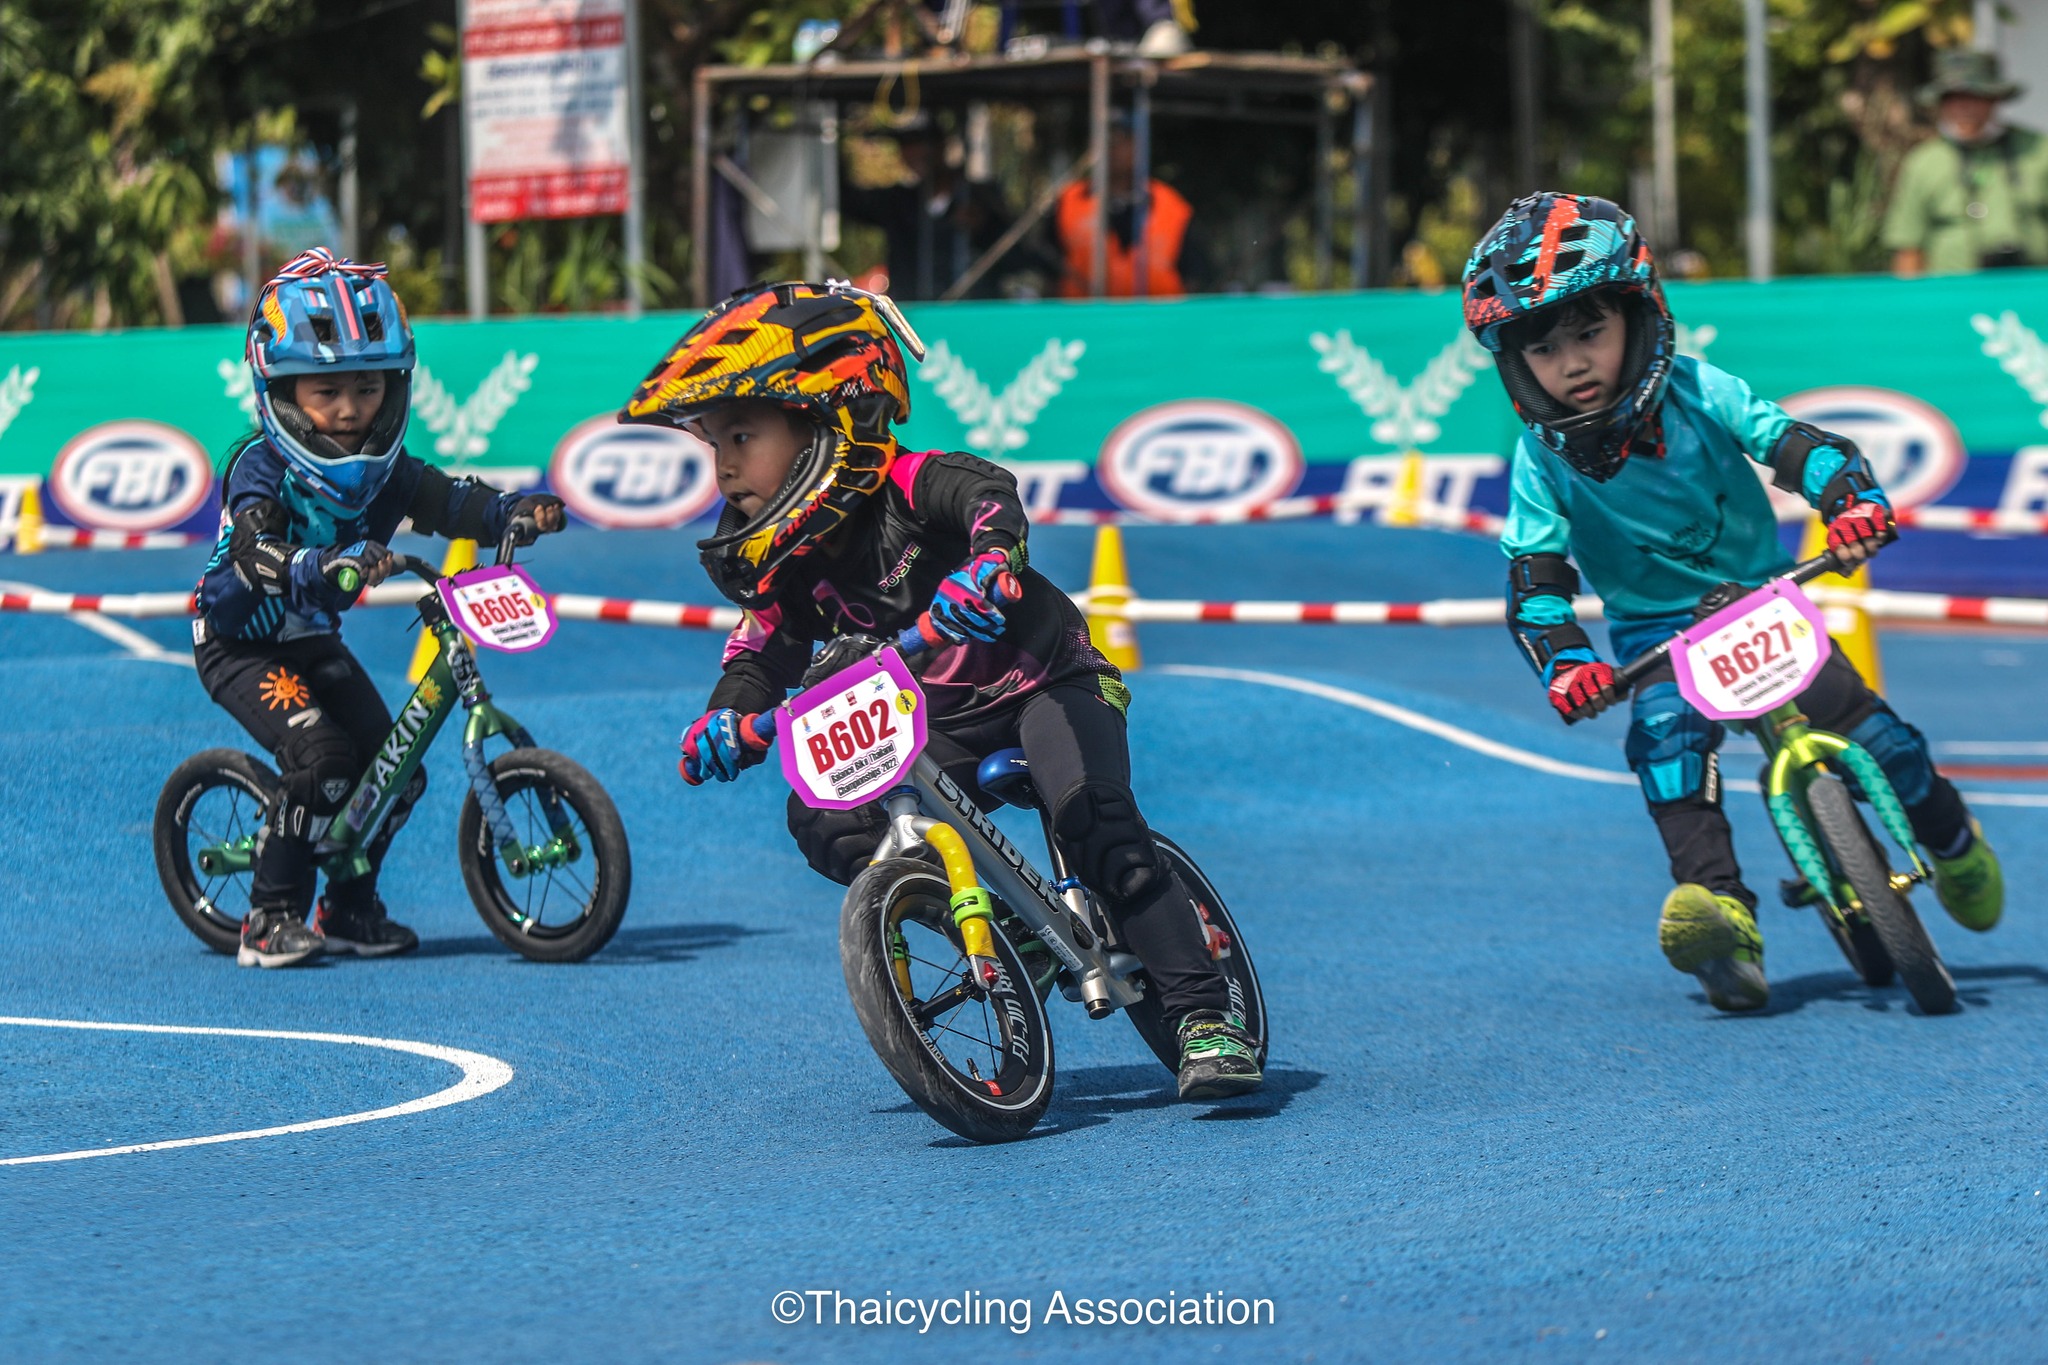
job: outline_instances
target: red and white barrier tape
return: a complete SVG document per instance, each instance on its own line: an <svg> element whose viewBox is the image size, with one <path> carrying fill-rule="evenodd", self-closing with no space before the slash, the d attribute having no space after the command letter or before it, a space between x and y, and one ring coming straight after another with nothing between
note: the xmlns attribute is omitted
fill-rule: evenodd
<svg viewBox="0 0 2048 1365"><path fill-rule="evenodd" d="M2031 512L2005 511L1938 506L1903 509L1895 515L1900 526L1929 530L1983 532L2015 535L2031 535L2048 534L2048 514Z"/></svg>
<svg viewBox="0 0 2048 1365"><path fill-rule="evenodd" d="M152 532L146 533L45 526L37 534L37 546L43 550L177 549L211 541L209 537L173 532Z"/></svg>
<svg viewBox="0 0 2048 1365"><path fill-rule="evenodd" d="M1223 512L1191 512L1171 517L1160 517L1119 509L1059 509L1031 514L1034 525L1214 525L1271 522L1329 516L1350 508L1362 514L1377 509L1385 516L1385 504L1365 504L1338 494L1280 498L1245 509ZM1449 529L1499 535L1505 519L1491 513L1472 511L1461 512L1425 504L1413 510L1414 524L1435 529Z"/></svg>
<svg viewBox="0 0 2048 1365"><path fill-rule="evenodd" d="M550 600L561 619L727 631L738 625L742 613L734 607L710 607L660 601L616 599L561 593ZM187 591L126 594L78 594L32 591L28 592L0 592L0 612L60 615L89 612L135 619L183 618L195 614L193 595ZM411 606L423 595L416 585L387 583L367 591L357 602L358 607Z"/></svg>
<svg viewBox="0 0 2048 1365"><path fill-rule="evenodd" d="M1216 601L1129 598L1120 609L1102 600L1099 612L1136 623L1328 624L1335 625L1417 624L1441 626L1496 624L1505 620L1505 606L1500 598L1446 599L1424 602L1352 601L1348 602ZM1861 607L1874 621L1939 622L2048 627L2048 599L1956 596L1874 590L1865 592L1820 588L1812 593L1824 606ZM723 631L737 626L742 613L734 607L560 594L550 599L561 619ZM194 612L191 593L80 594L0 591L0 612L64 614L89 612L140 619L186 617ZM414 604L422 593L412 585L387 583L365 593L358 606L401 606ZM1599 599L1581 597L1574 606L1580 619L1600 619ZM1075 599L1086 607L1090 595L1082 592Z"/></svg>

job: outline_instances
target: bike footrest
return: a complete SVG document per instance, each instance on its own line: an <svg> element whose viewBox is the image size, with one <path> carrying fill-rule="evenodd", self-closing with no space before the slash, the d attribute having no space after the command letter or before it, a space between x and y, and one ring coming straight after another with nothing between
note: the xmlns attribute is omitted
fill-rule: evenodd
<svg viewBox="0 0 2048 1365"><path fill-rule="evenodd" d="M1803 878L1782 879L1779 884L1779 892L1782 903L1789 908L1798 908L1822 903L1823 897Z"/></svg>

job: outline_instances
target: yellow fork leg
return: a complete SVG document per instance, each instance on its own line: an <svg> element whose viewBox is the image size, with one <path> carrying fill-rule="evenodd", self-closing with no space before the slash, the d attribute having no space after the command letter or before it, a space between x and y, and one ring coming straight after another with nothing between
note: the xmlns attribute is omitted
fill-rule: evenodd
<svg viewBox="0 0 2048 1365"><path fill-rule="evenodd" d="M926 842L938 852L944 865L951 894L950 903L956 925L960 930L963 947L977 969L983 961L994 963L992 908L987 892L978 884L970 855L957 832L941 823L925 832ZM977 979L986 979L977 971Z"/></svg>

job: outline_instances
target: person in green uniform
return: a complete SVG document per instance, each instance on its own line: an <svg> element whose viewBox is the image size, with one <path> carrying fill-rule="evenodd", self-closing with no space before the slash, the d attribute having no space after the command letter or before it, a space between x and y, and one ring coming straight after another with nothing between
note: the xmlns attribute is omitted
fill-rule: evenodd
<svg viewBox="0 0 2048 1365"><path fill-rule="evenodd" d="M2048 265L2048 139L2033 130L2006 125L1997 118L1998 104L2019 95L2022 87L2003 79L1995 54L1972 51L1946 51L1936 54L1935 79L1920 91L1920 103L1934 110L1938 135L1914 148L1904 159L1883 229L1883 243L1893 251L1894 270L1901 275L1965 273L1983 268Z"/></svg>

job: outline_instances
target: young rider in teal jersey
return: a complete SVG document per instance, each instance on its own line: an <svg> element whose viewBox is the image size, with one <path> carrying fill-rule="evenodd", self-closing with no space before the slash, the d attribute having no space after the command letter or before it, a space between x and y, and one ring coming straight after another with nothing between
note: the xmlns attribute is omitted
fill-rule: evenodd
<svg viewBox="0 0 2048 1365"><path fill-rule="evenodd" d="M1510 561L1509 625L1559 713L1569 720L1595 714L1617 701L1613 672L1575 621L1571 600L1583 579L1602 599L1615 657L1626 662L1689 625L1701 596L1724 582L1753 587L1791 568L1758 467L1781 489L1801 496L1826 519L1828 548L1845 568L1862 562L1896 536L1889 502L1854 443L1801 422L1709 363L1674 354L1674 328L1650 252L1626 211L1600 198L1544 193L1518 200L1478 244L1463 276L1466 324L1489 351L1526 430L1515 452L1503 549ZM1768 998L1753 892L1742 882L1721 800L1717 753L1723 729L1683 700L1668 662L1635 687L1625 751L1665 845L1676 886L1663 903L1659 941L1673 967L1697 975L1717 1009L1758 1009ZM1924 739L1863 682L1838 648L1800 701L1812 722L1861 743L1887 772L1933 865L1937 896L1956 922L1980 932L1997 924L2003 905L1998 860L1954 787L1934 770Z"/></svg>

